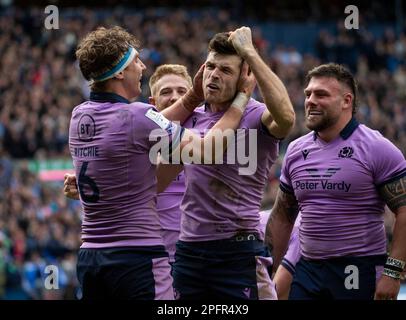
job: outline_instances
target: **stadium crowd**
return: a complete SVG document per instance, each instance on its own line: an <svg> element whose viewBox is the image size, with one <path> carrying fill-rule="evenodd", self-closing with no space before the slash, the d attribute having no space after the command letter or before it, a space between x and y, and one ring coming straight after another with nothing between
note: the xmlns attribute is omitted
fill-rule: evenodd
<svg viewBox="0 0 406 320"><path fill-rule="evenodd" d="M75 274L76 252L80 245L81 204L67 199L62 194L62 182L48 183L42 181L28 169L26 159L69 158L68 141L68 127L72 108L88 97L90 87L81 76L74 58L74 52L79 39L98 25L120 25L136 35L142 43L141 57L147 66L143 79L143 102L149 97L148 79L156 67L164 63L177 63L186 65L190 73L194 75L205 56L208 39L217 32L232 30L248 21L236 20L225 10L202 9L198 11L154 9L133 12L121 9L110 11L103 10L71 9L61 15L58 30L46 30L43 26L44 14L41 9L20 10L12 7L0 13L0 299L73 299L79 296ZM286 85L297 115L296 124L290 136L282 142L281 158L289 142L307 132L303 119L303 92L304 76L309 69L321 63L332 61L345 64L355 72L359 85L357 118L363 123L379 131L406 154L406 119L403 115L406 105L406 32L398 35L390 28L380 37L364 29L348 31L339 23L334 33L322 29L314 44L315 54L303 53L294 48L271 42L263 36L263 29L259 23L253 27L255 43L260 53ZM60 290L45 290L43 285L45 276L41 269L50 264L58 266ZM263 206L271 207L278 184L280 163L272 168Z"/></svg>

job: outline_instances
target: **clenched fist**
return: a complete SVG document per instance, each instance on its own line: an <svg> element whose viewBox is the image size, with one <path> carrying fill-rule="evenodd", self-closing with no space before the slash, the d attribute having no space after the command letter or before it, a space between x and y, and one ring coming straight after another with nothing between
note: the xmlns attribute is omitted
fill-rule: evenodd
<svg viewBox="0 0 406 320"><path fill-rule="evenodd" d="M67 174L65 174L64 179L64 195L69 198L76 200L79 200L79 195L76 182L76 178L75 175Z"/></svg>
<svg viewBox="0 0 406 320"><path fill-rule="evenodd" d="M255 51L255 49L252 42L252 38L251 29L248 27L242 27L240 28L239 28L234 31L230 32L229 36L229 40L233 45L239 56L245 59L246 55L250 52Z"/></svg>

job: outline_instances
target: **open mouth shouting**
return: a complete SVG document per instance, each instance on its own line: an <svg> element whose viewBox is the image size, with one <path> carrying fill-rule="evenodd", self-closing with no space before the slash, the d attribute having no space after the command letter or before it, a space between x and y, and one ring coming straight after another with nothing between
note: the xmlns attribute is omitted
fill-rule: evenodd
<svg viewBox="0 0 406 320"><path fill-rule="evenodd" d="M206 87L209 92L215 92L220 90L219 86L217 84L213 83L209 83Z"/></svg>

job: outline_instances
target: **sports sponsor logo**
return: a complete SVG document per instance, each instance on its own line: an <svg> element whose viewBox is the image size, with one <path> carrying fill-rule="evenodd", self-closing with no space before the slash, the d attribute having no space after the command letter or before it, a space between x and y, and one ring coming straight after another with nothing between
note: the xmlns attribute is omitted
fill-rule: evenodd
<svg viewBox="0 0 406 320"><path fill-rule="evenodd" d="M294 182L294 190L336 190L340 191L349 192L351 187L351 184L344 181L331 181L331 179L325 179L328 178L332 178L337 172L341 170L341 168L335 167L325 169L323 168L307 168L306 170L309 175L312 179L306 180L308 179L299 180ZM318 177L321 180L317 180Z"/></svg>
<svg viewBox="0 0 406 320"><path fill-rule="evenodd" d="M320 170L316 168L308 168L310 169L306 169L306 170L309 174L311 177L316 178L323 177L323 178L327 177L331 177L338 171L342 169L340 168L334 168L320 169Z"/></svg>

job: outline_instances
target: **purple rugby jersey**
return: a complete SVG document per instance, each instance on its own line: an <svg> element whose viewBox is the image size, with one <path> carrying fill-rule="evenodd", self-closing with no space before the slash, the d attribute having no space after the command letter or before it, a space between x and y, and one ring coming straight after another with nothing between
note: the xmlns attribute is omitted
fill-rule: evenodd
<svg viewBox="0 0 406 320"><path fill-rule="evenodd" d="M299 212L294 225L292 231L289 241L287 250L282 260L281 264L284 265L287 270L293 274L295 273L295 266L299 260L301 256L300 246L299 231L300 224L301 218L301 213ZM271 213L272 209L267 210L260 212L260 226L263 238L265 235L267 222Z"/></svg>
<svg viewBox="0 0 406 320"><path fill-rule="evenodd" d="M173 262L176 248L176 243L179 238L181 214L180 206L185 190L185 178L183 170L170 185L161 193L157 197L157 209L162 229L162 235L164 244L169 254L170 261Z"/></svg>
<svg viewBox="0 0 406 320"><path fill-rule="evenodd" d="M183 129L165 118L155 110L153 106L138 102L129 104L124 98L113 94L106 94L115 102L87 101L76 107L73 111L70 125L69 138L69 146L74 165L84 212L82 227L82 248L101 248L129 246L142 246L163 245L161 234L161 228L156 209L156 180L155 173L156 167L149 159L150 148L155 144L157 138L168 138L174 146L180 141ZM149 139L152 134L155 139Z"/></svg>
<svg viewBox="0 0 406 320"><path fill-rule="evenodd" d="M324 259L343 256L358 256L386 254L386 240L383 217L385 203L378 193L378 187L386 183L392 179L406 174L406 162L400 150L378 132L363 125L352 119L336 139L328 143L324 142L313 131L292 142L289 146L283 162L281 179L281 189L286 192L294 193L299 203L299 208L302 214L300 230L300 236L302 255L310 259Z"/></svg>
<svg viewBox="0 0 406 320"><path fill-rule="evenodd" d="M301 213L299 212L292 230L291 235L289 241L287 250L282 260L281 264L294 276L295 271L295 267L301 257L299 231L301 220Z"/></svg>
<svg viewBox="0 0 406 320"><path fill-rule="evenodd" d="M238 232L257 232L260 236L259 215L259 209L264 189L270 169L278 155L279 140L271 136L261 122L261 117L266 107L263 103L250 98L239 127L244 132L240 137L241 144L245 145L245 152L255 163L256 169L252 175L240 175L238 169L247 166L236 161L232 164L191 165L185 163L184 168L186 179L186 191L181 206L182 212L180 241L204 241L224 239L234 236ZM224 112L211 112L209 107L205 106L195 110L185 123L184 127L198 131L202 137L220 119ZM255 154L249 154L248 129L254 129L257 135ZM227 150L223 158L227 159ZM234 144L230 148L237 148ZM236 150L235 155L240 151ZM239 140L236 145L240 145Z"/></svg>
<svg viewBox="0 0 406 320"><path fill-rule="evenodd" d="M272 211L272 209L267 210L261 211L259 212L260 220L259 224L260 228L261 236L263 238L265 238L266 228L267 223L270 215Z"/></svg>

